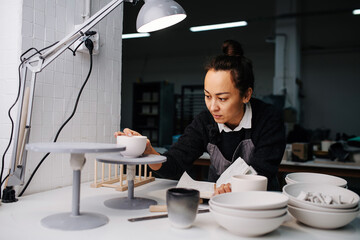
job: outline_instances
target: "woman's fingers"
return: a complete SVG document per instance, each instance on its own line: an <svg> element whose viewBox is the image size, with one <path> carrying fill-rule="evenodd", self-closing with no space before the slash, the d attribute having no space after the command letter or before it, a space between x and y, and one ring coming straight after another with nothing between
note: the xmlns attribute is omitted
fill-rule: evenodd
<svg viewBox="0 0 360 240"><path fill-rule="evenodd" d="M128 128L126 128L123 130L124 134L124 135L131 136L133 135L130 129Z"/></svg>
<svg viewBox="0 0 360 240"><path fill-rule="evenodd" d="M114 133L114 137L125 135L126 134L120 131L118 131Z"/></svg>
<svg viewBox="0 0 360 240"><path fill-rule="evenodd" d="M231 185L232 184L228 183L224 185L224 190L227 194L227 192L231 192Z"/></svg>
<svg viewBox="0 0 360 240"><path fill-rule="evenodd" d="M218 187L218 194L222 194L226 192L225 191L223 185L221 185L219 189Z"/></svg>
<svg viewBox="0 0 360 240"><path fill-rule="evenodd" d="M125 128L124 130L124 134L128 136L140 136L142 135L137 132L128 128Z"/></svg>
<svg viewBox="0 0 360 240"><path fill-rule="evenodd" d="M220 194L231 192L231 184L229 183L225 184L221 184L220 187L216 188L215 192L214 193L215 195Z"/></svg>
<svg viewBox="0 0 360 240"><path fill-rule="evenodd" d="M124 132L119 131L115 132L114 135L115 137L120 136L141 136L141 134L139 134L139 133L128 128L126 128L122 131Z"/></svg>

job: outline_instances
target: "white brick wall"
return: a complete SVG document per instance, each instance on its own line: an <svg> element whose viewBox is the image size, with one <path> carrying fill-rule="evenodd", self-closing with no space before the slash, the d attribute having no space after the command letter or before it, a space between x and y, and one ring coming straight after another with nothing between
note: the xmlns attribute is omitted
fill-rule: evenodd
<svg viewBox="0 0 360 240"><path fill-rule="evenodd" d="M19 62L19 56L21 52L21 25L22 19L21 15L15 13L21 13L22 9L22 0L7 1L5 0L0 0L0 23L2 31L0 35L0 147L1 159L8 144L11 128L11 123L8 117L8 110L15 100L18 87L18 75L17 70ZM4 176L7 174L12 148L10 148L7 153L4 166L5 168ZM13 118L16 118L17 108L15 107L12 112ZM0 168L2 164L0 160Z"/></svg>
<svg viewBox="0 0 360 240"><path fill-rule="evenodd" d="M93 68L91 76L83 92L75 115L61 133L58 141L107 142L115 142L113 132L118 130L120 121L121 60L122 7L121 5L94 27L100 32L100 54L93 57ZM1 57L6 52L8 56L14 56L14 60L8 63L2 58L0 64L1 69L0 84L6 83L7 89L1 87L0 94L0 153L3 154L5 144L8 140L10 128L9 121L6 116L6 110L14 99L17 89L17 69L19 53L31 47L42 48L60 40L73 30L74 26L83 22L83 0L24 0L22 5L20 0L12 1L1 1L0 19L4 8L10 8L10 4L16 7L13 11L7 10L3 12L15 18L14 13L23 13L19 17L19 24L15 27L5 26L5 36L1 35L0 40L14 43L16 38L20 38L18 46L13 49L0 44ZM89 56L79 53L74 57L70 51L66 51L37 75L30 142L48 142L53 140L58 129L72 112L78 92L86 77L89 69ZM68 154L50 154L38 171L27 190L27 194L72 184L72 171L70 167ZM93 172L95 155L87 155L87 161L82 172L82 181L89 181L93 179ZM44 155L40 153L29 152L26 171L26 180ZM92 0L91 10L92 14L96 12L111 0ZM5 21L0 21L1 26ZM9 164L5 163L6 169Z"/></svg>

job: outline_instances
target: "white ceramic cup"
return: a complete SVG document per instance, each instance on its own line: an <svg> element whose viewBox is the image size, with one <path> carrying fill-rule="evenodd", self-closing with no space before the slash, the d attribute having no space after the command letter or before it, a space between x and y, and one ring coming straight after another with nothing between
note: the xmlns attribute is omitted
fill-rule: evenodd
<svg viewBox="0 0 360 240"><path fill-rule="evenodd" d="M332 141L328 140L325 140L321 141L321 150L327 152L328 152L328 151L330 147L333 143Z"/></svg>
<svg viewBox="0 0 360 240"><path fill-rule="evenodd" d="M254 191L266 191L267 189L267 185L268 181L266 177L258 175L236 175L231 177L231 191L233 192Z"/></svg>
<svg viewBox="0 0 360 240"><path fill-rule="evenodd" d="M197 213L199 203L199 199L200 193L197 189L183 188L169 188L166 193L166 201L168 212L168 217L172 226L176 228L188 228L192 225L195 220Z"/></svg>
<svg viewBox="0 0 360 240"><path fill-rule="evenodd" d="M147 141L147 137L145 136L117 136L117 144L122 145L126 147L126 150L121 152L122 155L126 157L137 157L141 155L142 155L145 150Z"/></svg>

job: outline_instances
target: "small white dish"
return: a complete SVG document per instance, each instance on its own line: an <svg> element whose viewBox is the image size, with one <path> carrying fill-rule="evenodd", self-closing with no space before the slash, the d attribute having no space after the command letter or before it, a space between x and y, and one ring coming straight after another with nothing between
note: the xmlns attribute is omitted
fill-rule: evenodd
<svg viewBox="0 0 360 240"><path fill-rule="evenodd" d="M309 226L317 228L326 229L334 229L342 227L348 224L358 216L360 211L357 207L357 211L350 212L344 213L336 213L317 211L299 208L288 204L288 210L290 214L300 222Z"/></svg>
<svg viewBox="0 0 360 240"><path fill-rule="evenodd" d="M278 217L282 215L287 212L287 207L280 208L276 209L262 210L249 210L237 209L221 207L213 204L212 203L210 199L209 204L210 209L226 215L241 217L256 218L271 218Z"/></svg>
<svg viewBox="0 0 360 240"><path fill-rule="evenodd" d="M259 191L248 191L246 192L233 192L222 194L217 195L212 197L211 200L212 204L222 207L229 208L237 209L254 210L261 210L282 208L286 206L288 202L289 198L283 194L277 192Z"/></svg>
<svg viewBox="0 0 360 240"><path fill-rule="evenodd" d="M210 211L213 215L215 220L218 224L234 234L246 237L253 237L263 235L273 231L279 227L284 221L287 213L284 214L278 217L272 218L254 218L240 217L232 216L220 213L211 209Z"/></svg>
<svg viewBox="0 0 360 240"><path fill-rule="evenodd" d="M345 187L347 186L347 182L345 179L338 177L326 174L315 173L305 172L297 172L295 173L289 173L285 178L285 180L287 184L300 183L321 183L333 185L341 187Z"/></svg>
<svg viewBox="0 0 360 240"><path fill-rule="evenodd" d="M331 185L326 184L306 183L294 183L296 184L291 184L283 186L283 193L289 197L289 204L296 205L298 202L324 208L343 209L356 207L359 203L359 197L356 193L342 187ZM325 204L315 203L299 199L298 198L301 192L315 192L330 196L334 198L338 197L340 194L342 202L346 202L341 204Z"/></svg>

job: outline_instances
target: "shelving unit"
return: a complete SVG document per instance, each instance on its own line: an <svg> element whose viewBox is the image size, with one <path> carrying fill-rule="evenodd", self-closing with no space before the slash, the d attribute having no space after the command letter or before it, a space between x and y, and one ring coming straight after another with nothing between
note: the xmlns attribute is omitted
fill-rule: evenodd
<svg viewBox="0 0 360 240"><path fill-rule="evenodd" d="M162 146L171 145L173 132L174 106L174 85L167 82L151 82L147 83L134 83L133 92L134 99L133 108L133 129L137 131L141 134L147 136L153 146Z"/></svg>
<svg viewBox="0 0 360 240"><path fill-rule="evenodd" d="M185 127L191 123L195 116L205 109L206 109L206 107L204 99L204 86L202 85L184 85L186 86L182 86L181 101L180 115L181 131L182 133L184 131Z"/></svg>

